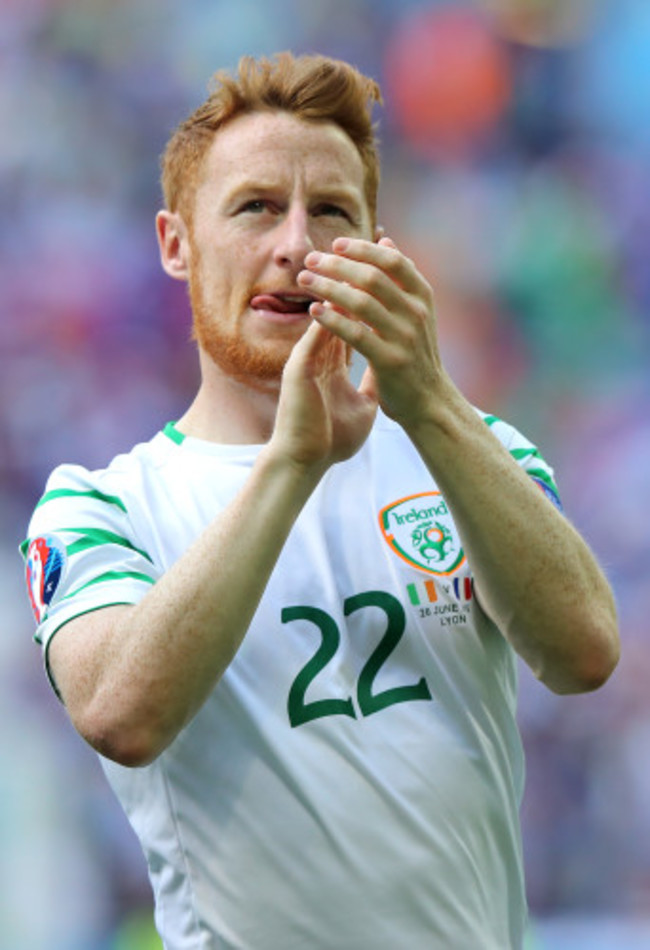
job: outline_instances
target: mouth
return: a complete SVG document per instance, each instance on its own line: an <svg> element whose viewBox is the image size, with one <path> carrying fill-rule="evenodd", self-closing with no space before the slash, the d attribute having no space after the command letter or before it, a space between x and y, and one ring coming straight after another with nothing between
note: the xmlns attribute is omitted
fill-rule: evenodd
<svg viewBox="0 0 650 950"><path fill-rule="evenodd" d="M251 308L261 315L279 322L288 322L309 317L309 306L318 298L302 293L281 292L277 293L263 293L255 295L250 302Z"/></svg>

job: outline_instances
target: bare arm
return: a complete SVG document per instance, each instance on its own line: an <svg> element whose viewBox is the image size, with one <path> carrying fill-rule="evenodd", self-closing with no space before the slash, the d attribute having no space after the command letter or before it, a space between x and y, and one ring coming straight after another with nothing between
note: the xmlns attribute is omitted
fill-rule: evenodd
<svg viewBox="0 0 650 950"><path fill-rule="evenodd" d="M618 660L618 639L615 607L610 588L588 547L569 522L540 491L506 451L471 407L452 397L443 412L439 412L435 421L423 422L412 431L412 437L449 502L473 568L479 602L537 676L555 692L577 692L597 688L606 680Z"/></svg>
<svg viewBox="0 0 650 950"><path fill-rule="evenodd" d="M275 430L269 444L262 450L242 491L152 589L137 606L105 608L68 622L56 635L50 647L50 667L77 730L102 754L128 765L141 765L155 758L197 712L233 658L247 630L292 525L328 466L353 454L368 435L377 408L373 398L357 392L348 381L344 346L315 323L295 348L285 370Z"/></svg>
<svg viewBox="0 0 650 950"><path fill-rule="evenodd" d="M541 680L556 692L577 692L595 688L605 681L618 661L619 645L615 607L610 587L585 542L511 457L448 377L439 356L432 290L414 266L387 237L376 244L354 240L335 240L332 254L308 256L299 281L326 301L311 308L318 320L368 359L369 368L361 387L377 396L384 410L404 427L439 485L454 516L475 577L478 599L489 616Z"/></svg>

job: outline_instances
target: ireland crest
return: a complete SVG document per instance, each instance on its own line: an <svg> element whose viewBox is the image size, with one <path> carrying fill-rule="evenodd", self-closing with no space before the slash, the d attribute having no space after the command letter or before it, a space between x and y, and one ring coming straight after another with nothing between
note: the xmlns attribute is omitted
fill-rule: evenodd
<svg viewBox="0 0 650 950"><path fill-rule="evenodd" d="M432 574L447 575L458 569L466 558L454 529L450 512L440 492L428 492L407 497L391 504L382 509L379 515L380 528L384 539L398 556L412 566Z"/></svg>

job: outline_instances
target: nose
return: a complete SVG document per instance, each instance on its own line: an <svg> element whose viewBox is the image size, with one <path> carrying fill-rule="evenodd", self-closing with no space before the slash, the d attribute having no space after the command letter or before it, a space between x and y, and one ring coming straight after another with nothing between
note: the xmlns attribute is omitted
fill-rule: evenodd
<svg viewBox="0 0 650 950"><path fill-rule="evenodd" d="M302 268L305 257L314 247L310 229L310 220L308 212L303 206L293 205L287 209L275 231L274 261L281 267Z"/></svg>

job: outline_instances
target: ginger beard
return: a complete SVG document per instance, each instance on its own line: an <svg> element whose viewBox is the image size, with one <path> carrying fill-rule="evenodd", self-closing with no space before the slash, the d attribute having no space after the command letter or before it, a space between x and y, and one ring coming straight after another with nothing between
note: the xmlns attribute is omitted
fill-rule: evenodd
<svg viewBox="0 0 650 950"><path fill-rule="evenodd" d="M264 390L276 388L280 381L285 364L297 339L295 332L290 336L281 337L273 341L252 342L245 339L238 325L225 325L213 311L207 302L202 274L202 264L200 251L191 237L192 263L188 280L188 286L193 319L192 337L215 364L228 376L253 388Z"/></svg>

